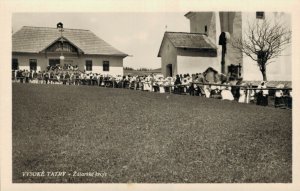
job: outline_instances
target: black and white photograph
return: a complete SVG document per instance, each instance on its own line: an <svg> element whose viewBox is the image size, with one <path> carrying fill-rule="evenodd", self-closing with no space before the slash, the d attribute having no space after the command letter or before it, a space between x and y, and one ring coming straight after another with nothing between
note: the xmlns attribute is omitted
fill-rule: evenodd
<svg viewBox="0 0 300 191"><path fill-rule="evenodd" d="M190 9L185 10L140 12L132 11L95 11L87 12L71 11L11 12L9 57L10 61L9 69L6 73L9 78L11 110L10 138L11 175L9 180L13 185L74 184L118 185L160 184L172 186L179 185L225 184L236 185L248 183L291 186L295 181L295 144L294 124L295 98L294 55L300 52L294 49L295 33L293 24L297 21L292 12L285 9L271 10L260 8L254 10Z"/></svg>

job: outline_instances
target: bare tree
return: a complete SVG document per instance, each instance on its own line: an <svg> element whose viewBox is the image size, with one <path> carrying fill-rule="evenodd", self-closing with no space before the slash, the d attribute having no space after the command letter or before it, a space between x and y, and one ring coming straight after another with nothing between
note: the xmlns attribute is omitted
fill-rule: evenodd
<svg viewBox="0 0 300 191"><path fill-rule="evenodd" d="M264 82L267 80L266 70L266 66L273 61L273 59L279 57L283 51L291 41L291 31L289 28L278 22L272 22L269 20L263 19L265 20L256 19L256 21L252 23L248 23L248 29L246 29L245 34L243 34L241 38L234 39L233 38L231 42L232 46L240 51L244 54L248 56L257 63L262 74Z"/></svg>

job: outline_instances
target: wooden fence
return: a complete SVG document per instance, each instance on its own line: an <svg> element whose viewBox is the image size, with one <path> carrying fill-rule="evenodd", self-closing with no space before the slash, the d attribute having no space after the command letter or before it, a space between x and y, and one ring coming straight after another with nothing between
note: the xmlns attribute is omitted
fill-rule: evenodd
<svg viewBox="0 0 300 191"><path fill-rule="evenodd" d="M54 83L70 84L83 85L94 85L106 87L117 88L122 88L138 90L143 90L144 83L148 83L151 87L150 91L154 91L154 89L160 93L163 89L163 93L167 93L172 94L172 93L183 94L188 94L188 92L183 92L182 90L192 86L195 85L200 88L202 88L206 86L211 87L213 86L222 91L221 87L227 87L240 89L241 87L245 92L245 99L246 97L245 103L250 103L250 95L252 91L261 90L266 90L273 91L273 92L281 90L285 92L289 95L285 95L285 97L289 96L291 98L290 93L292 90L292 88L278 88L272 87L262 88L258 88L254 86L250 85L237 85L225 84L207 83L193 82L189 84L185 85L156 85L151 82L131 82L127 81L107 80L102 80L100 85L99 80L89 79L73 79L72 81L68 79L63 79L59 81L55 78L53 79L49 78L47 82ZM13 80L14 83L18 80ZM178 90L179 91L174 91L174 90Z"/></svg>

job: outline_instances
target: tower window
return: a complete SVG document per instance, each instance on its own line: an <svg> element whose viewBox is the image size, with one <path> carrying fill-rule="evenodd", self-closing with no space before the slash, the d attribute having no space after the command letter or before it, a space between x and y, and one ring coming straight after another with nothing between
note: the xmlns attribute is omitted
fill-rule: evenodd
<svg viewBox="0 0 300 191"><path fill-rule="evenodd" d="M259 19L265 19L265 13L263 12L256 12L256 18Z"/></svg>
<svg viewBox="0 0 300 191"><path fill-rule="evenodd" d="M205 33L207 33L207 25L205 25Z"/></svg>

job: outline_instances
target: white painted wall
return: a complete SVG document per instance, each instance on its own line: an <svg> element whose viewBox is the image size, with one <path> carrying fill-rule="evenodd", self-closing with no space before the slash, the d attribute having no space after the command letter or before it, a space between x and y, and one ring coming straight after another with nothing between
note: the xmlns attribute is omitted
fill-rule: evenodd
<svg viewBox="0 0 300 191"><path fill-rule="evenodd" d="M84 55L79 57L73 56L65 56L65 59L70 60L72 60L72 64L73 66L78 65L79 69L81 70L85 70L86 68L86 60L92 60L93 65L91 73L97 73L115 75L123 75L123 57L109 56ZM60 55L51 55L51 54L46 57L45 54L23 54L13 53L12 58L18 59L19 67L19 69L24 70L28 70L30 69L29 64L29 59L37 59L37 70L40 71L44 71L49 64L49 59L58 59ZM109 61L110 66L109 71L103 71L103 61Z"/></svg>
<svg viewBox="0 0 300 191"><path fill-rule="evenodd" d="M30 70L29 61L31 59L36 59L37 61L37 69L38 71L42 71L45 70L46 66L48 65L48 61L45 57L44 55L36 54L13 54L12 57L14 59L18 59L19 67L20 70Z"/></svg>
<svg viewBox="0 0 300 191"><path fill-rule="evenodd" d="M207 33L209 38L216 44L218 48L217 53L217 58L219 63L221 63L221 54L222 46L218 45L219 35L223 32L229 32L231 37L240 37L242 34L242 27L241 29L242 21L242 17L241 12L193 12L188 17L190 21L190 31L198 33L204 33L205 25L208 26L208 31ZM243 64L243 60L240 52L233 48L230 43L227 43L227 52L225 56L225 72L227 72L228 66L232 64L236 65Z"/></svg>
<svg viewBox="0 0 300 191"><path fill-rule="evenodd" d="M213 41L217 43L221 27L219 25L220 20L219 16L220 12L198 12L195 14L191 14L189 18L190 20L190 32L204 32L204 26L207 25L208 27L208 35ZM245 34L245 32L248 28L248 22L252 22L256 20L256 12L238 12L234 13L221 13L231 19L223 19L224 23L221 24L226 32L230 31L232 39L241 35ZM291 45L281 53L285 56L282 56L273 60L274 61L267 66L267 74L268 80L291 80L292 67L292 63L291 52L292 54ZM228 43L227 50L226 61L226 65L242 63L243 69L242 73L245 80L262 80L262 76L257 65L255 61L248 57L244 55L241 58L241 54L234 49ZM280 21L286 25L287 27L291 28L291 18L290 14L279 12L265 12L265 18L275 21ZM218 63L220 62L221 46L218 46ZM178 68L178 73L185 70L180 65ZM221 66L217 65L215 69L220 70ZM230 30L225 27L233 27Z"/></svg>
<svg viewBox="0 0 300 191"><path fill-rule="evenodd" d="M206 34L211 38L212 42L217 43L216 38L216 14L213 12L194 12L189 15L188 18L190 21L190 32L193 33L205 33L205 26L207 26L207 30Z"/></svg>
<svg viewBox="0 0 300 191"><path fill-rule="evenodd" d="M209 67L211 67L220 72L221 67L216 57L199 57L181 56L177 56L177 66L178 74L185 74L190 73L188 74L202 73Z"/></svg>
<svg viewBox="0 0 300 191"><path fill-rule="evenodd" d="M267 75L268 81L291 81L292 77L292 59L291 52L292 54L291 46L289 46L286 50L282 52L282 55L285 55L273 60L274 62L270 63L267 67ZM262 75L255 61L254 61L250 58L244 55L243 60L244 79L247 80L263 80ZM265 18L268 19L275 21L276 20L281 22L285 24L287 28L288 27L291 28L291 17L288 13L272 12L266 12L265 14ZM254 12L244 13L242 14L243 24L243 35L248 28L248 22L252 22L256 20L256 13Z"/></svg>
<svg viewBox="0 0 300 191"><path fill-rule="evenodd" d="M166 66L169 64L172 64L173 72L173 76L177 74L177 50L170 41L170 40L166 38L164 42L163 41L161 56L161 63L162 73L165 77L169 76L167 74Z"/></svg>
<svg viewBox="0 0 300 191"><path fill-rule="evenodd" d="M79 64L79 68L83 70L86 70L86 60L92 60L93 67L91 72L94 73L106 74L115 75L123 75L123 59L122 57L106 56L101 56L87 55L83 57L82 57L78 60ZM103 71L103 61L109 61L109 66L110 64L109 71ZM89 72L88 70L87 72Z"/></svg>

